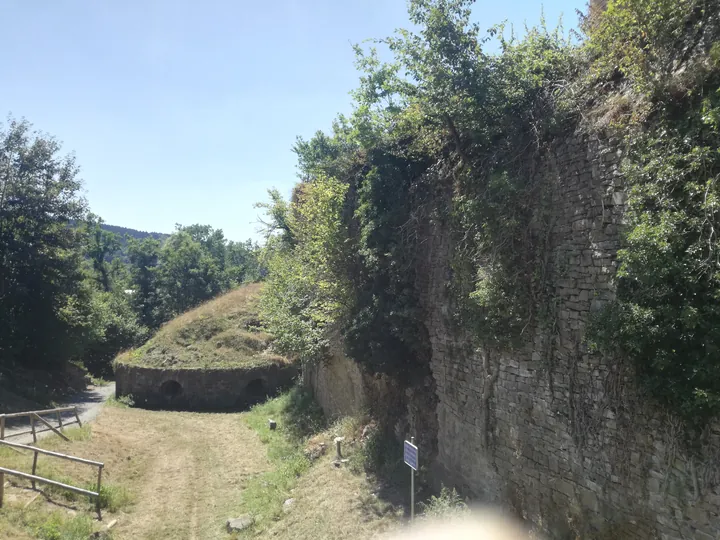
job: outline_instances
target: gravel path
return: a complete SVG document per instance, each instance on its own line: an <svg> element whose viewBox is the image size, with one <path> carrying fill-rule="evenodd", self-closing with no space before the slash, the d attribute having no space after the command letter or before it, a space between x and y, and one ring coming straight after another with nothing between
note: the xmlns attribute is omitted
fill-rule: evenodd
<svg viewBox="0 0 720 540"><path fill-rule="evenodd" d="M115 384L114 382L104 386L91 386L87 389L74 395L69 399L58 405L59 407L76 406L78 410L80 418L83 423L93 420L98 414L104 402L115 393ZM11 436L15 433L19 433L30 429L29 419L25 418L14 420L11 426L6 427L5 435L11 442L15 442L23 444L28 444L32 443L32 434L16 436ZM72 412L62 414L63 420L72 421L76 420ZM44 437L53 432L48 430L37 433L39 439ZM40 427L45 428L45 426L36 426L36 430ZM56 426L56 422L51 422L53 426ZM44 416L48 421L50 417ZM71 424L75 426L78 424Z"/></svg>

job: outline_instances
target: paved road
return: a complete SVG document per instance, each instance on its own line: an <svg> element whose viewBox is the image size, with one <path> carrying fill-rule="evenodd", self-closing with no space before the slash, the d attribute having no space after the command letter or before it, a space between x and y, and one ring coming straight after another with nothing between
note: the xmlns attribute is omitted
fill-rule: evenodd
<svg viewBox="0 0 720 540"><path fill-rule="evenodd" d="M78 410L80 418L83 423L93 420L98 414L103 403L115 393L115 384L114 382L104 386L92 386L85 390L76 394L58 406L62 407L69 406L76 406ZM29 419L17 419L11 426L6 428L6 438L14 433L19 433L30 429ZM24 444L32 443L32 434L16 436L9 437L8 441ZM71 412L62 414L63 420L75 420L74 414ZM49 430L37 434L39 438L45 437L53 432ZM57 423L50 422L55 426Z"/></svg>

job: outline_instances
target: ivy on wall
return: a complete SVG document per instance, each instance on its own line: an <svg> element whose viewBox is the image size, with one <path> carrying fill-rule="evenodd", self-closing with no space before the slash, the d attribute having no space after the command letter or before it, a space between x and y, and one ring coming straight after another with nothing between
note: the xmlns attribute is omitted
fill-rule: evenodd
<svg viewBox="0 0 720 540"><path fill-rule="evenodd" d="M548 231L553 226L542 202L547 195L532 167L550 141L577 125L584 112L623 105L608 127L625 138L629 151L624 169L630 191L624 247L619 256L618 299L595 321L591 338L596 347L634 359L640 378L651 393L692 421L701 423L720 409L717 345L718 311L717 188L720 105L717 62L718 5L708 0L611 0L605 12L584 20L585 38L575 43L542 24L516 39L499 25L484 35L470 18L470 0L410 0L409 17L417 31L402 30L375 45L390 51L393 61L381 62L375 48L356 48L360 78L353 115L337 118L331 134L321 133L296 145L302 180L291 203L275 198L268 208L279 235L270 240L266 252L272 261L266 313L284 345L315 361L322 357L329 329L341 331L351 355L374 371L393 372L409 379L427 373L430 349L416 290L416 272L422 225L429 217L447 220L453 235L451 288L455 321L479 344L496 350L513 346L528 326L548 316ZM327 234L299 216L318 201L307 195L331 188L334 229ZM448 207L436 208L440 168L453 178ZM496 40L499 51L487 53L487 40Z"/></svg>

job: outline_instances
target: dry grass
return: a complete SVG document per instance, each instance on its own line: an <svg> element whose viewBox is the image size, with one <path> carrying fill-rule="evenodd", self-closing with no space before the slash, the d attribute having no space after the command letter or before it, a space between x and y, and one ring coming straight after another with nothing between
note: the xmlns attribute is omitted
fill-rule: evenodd
<svg viewBox="0 0 720 540"><path fill-rule="evenodd" d="M346 467L337 468L332 463L333 457L331 452L316 461L312 468L300 479L290 495L295 501L293 508L280 520L270 526L263 536L281 539L325 539L362 540L373 538L398 528L403 512L376 496L372 484L364 475L355 475Z"/></svg>
<svg viewBox="0 0 720 540"><path fill-rule="evenodd" d="M110 532L114 540L223 539L232 538L225 530L225 521L249 511L257 512L258 524L249 535L285 539L321 538L367 539L398 526L399 510L373 495L373 484L366 477L332 465L330 452L311 462L303 453L308 441L303 434L317 429L316 418L300 407L284 418L277 407L290 403L287 394L248 413L194 413L151 411L107 405L89 429L74 431L72 443L51 437L40 442L43 447L105 462L104 482L110 489L109 496L116 508L104 510L104 522L95 522L92 503L84 498L70 500L61 492L43 488L44 495L25 506L36 494L25 482L14 479L6 491L6 504L0 511L0 538L62 540L86 540L92 530L103 530L108 521L119 520ZM95 478L91 467L40 456L39 473L79 485L90 484ZM325 442L330 450L335 434L357 437L359 424L346 421L312 437L312 443ZM31 455L2 450L0 463L27 472L31 465ZM266 428L268 411L279 420L279 429L271 433ZM290 512L282 512L282 501L292 496L296 503ZM352 454L351 444L345 449Z"/></svg>
<svg viewBox="0 0 720 540"><path fill-rule="evenodd" d="M116 361L153 367L180 368L204 368L264 365L272 363L286 363L286 359L271 352L272 337L262 330L257 310L262 284L249 284L236 289L183 314L165 324L152 339L140 348L122 354Z"/></svg>
<svg viewBox="0 0 720 540"><path fill-rule="evenodd" d="M296 389L256 407L245 415L248 423L268 446L273 468L250 483L242 498L242 511L249 513L255 518L255 526L240 537L268 537L286 539L320 538L367 539L397 528L404 511L377 497L374 482L363 473L354 475L348 462L336 467L333 463L335 456L333 440L337 436L345 437L343 455L352 459L360 447L360 439L364 422L354 418L346 418L323 430L313 403ZM268 416L278 421L278 429L271 432L267 426ZM289 511L283 510L283 502L291 497L295 502Z"/></svg>
<svg viewBox="0 0 720 540"><path fill-rule="evenodd" d="M118 518L118 523L111 531L115 539L228 538L224 528L226 519L236 514L241 494L248 479L269 467L265 449L256 436L241 420L239 414L212 414L161 412L107 406L92 427L92 435L89 439L69 443L56 439L47 439L42 446L105 462L105 482L129 494L131 503L114 513L106 512L104 523ZM59 512L66 516L73 512L82 518L92 516L92 505L86 500L69 501L61 493L43 489L50 499L39 498L27 509L22 508L35 495L24 482L12 480L13 485L6 489L6 505L0 512L0 538L42 538L37 525ZM71 479L80 485L93 481L91 467L41 457L39 471L57 478ZM31 456L12 453L13 466L29 472ZM6 463L9 457L3 454L1 462ZM95 523L96 530L104 525Z"/></svg>

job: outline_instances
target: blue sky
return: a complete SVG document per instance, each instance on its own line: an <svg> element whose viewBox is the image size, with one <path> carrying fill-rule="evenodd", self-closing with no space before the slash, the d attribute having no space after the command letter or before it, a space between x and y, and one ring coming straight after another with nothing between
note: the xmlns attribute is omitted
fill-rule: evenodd
<svg viewBox="0 0 720 540"><path fill-rule="evenodd" d="M406 0L277 0L270 2L239 0L3 0L0 13L4 23L0 47L4 51L0 90L0 113L24 118L62 142L64 152L75 152L91 209L108 223L150 231L171 232L176 224L204 223L223 229L230 240L258 238L254 202L265 201L267 188L275 186L288 195L296 179L295 157L291 149L297 135L309 137L318 129L328 130L335 115L352 110L348 93L358 83L351 44L388 35L396 28L407 27ZM566 28L577 23L575 8L585 8L585 0L553 0L542 3L531 0L477 0L473 15L485 28L505 19L516 25L537 23L542 8L550 25L563 13Z"/></svg>

